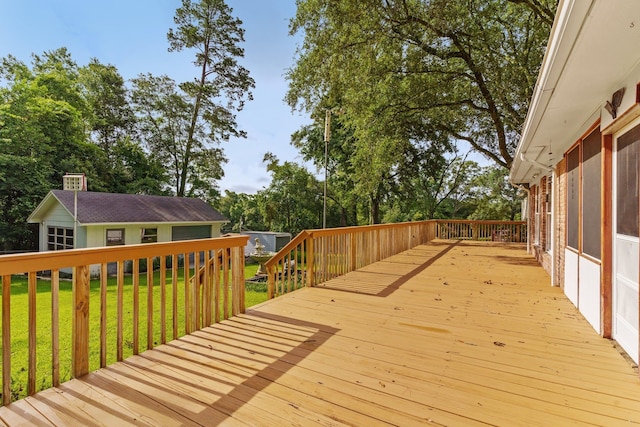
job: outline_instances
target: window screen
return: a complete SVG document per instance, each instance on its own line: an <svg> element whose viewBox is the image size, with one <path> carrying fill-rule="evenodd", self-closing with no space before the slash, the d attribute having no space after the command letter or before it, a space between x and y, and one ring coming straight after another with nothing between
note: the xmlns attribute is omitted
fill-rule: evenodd
<svg viewBox="0 0 640 427"><path fill-rule="evenodd" d="M616 165L617 171L616 182L617 194L616 209L617 233L632 236L638 237L638 204L639 200L638 195L638 141L640 141L640 125L634 128L620 137L617 142L617 158Z"/></svg>
<svg viewBox="0 0 640 427"><path fill-rule="evenodd" d="M579 152L579 147L576 147L567 154L567 246L571 247L578 250L579 238Z"/></svg>
<svg viewBox="0 0 640 427"><path fill-rule="evenodd" d="M596 130L583 140L582 149L582 176L583 182L582 215L582 252L587 254L597 259L601 258L601 147L601 138L600 131Z"/></svg>

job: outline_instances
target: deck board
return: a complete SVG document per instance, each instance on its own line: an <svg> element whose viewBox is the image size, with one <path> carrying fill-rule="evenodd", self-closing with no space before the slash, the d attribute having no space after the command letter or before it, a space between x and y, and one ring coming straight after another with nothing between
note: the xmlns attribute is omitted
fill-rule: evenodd
<svg viewBox="0 0 640 427"><path fill-rule="evenodd" d="M438 241L423 245L315 287L299 290L249 309L247 313L220 323L0 409L0 425L193 425L406 426L419 425L484 426L640 425L640 381L637 370L608 340L599 337L559 289L550 287L548 275L517 245Z"/></svg>

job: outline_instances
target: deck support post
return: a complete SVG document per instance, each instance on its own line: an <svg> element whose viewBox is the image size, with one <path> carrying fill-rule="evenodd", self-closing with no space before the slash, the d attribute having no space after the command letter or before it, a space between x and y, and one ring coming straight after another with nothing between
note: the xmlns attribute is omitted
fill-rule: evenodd
<svg viewBox="0 0 640 427"><path fill-rule="evenodd" d="M314 242L314 238L312 234L307 238L307 245L306 268L306 287L313 287L315 284L315 276L314 272L315 268L314 263L315 263Z"/></svg>

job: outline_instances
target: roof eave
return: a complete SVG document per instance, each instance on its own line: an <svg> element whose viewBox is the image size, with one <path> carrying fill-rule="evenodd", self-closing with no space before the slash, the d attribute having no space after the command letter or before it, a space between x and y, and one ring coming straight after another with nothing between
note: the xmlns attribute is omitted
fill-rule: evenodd
<svg viewBox="0 0 640 427"><path fill-rule="evenodd" d="M534 90L523 128L522 135L518 144L509 176L510 182L515 185L529 184L530 180L527 175L531 167L523 157L533 140L564 69L582 28L595 0L586 1L568 0L561 0L558 6L556 15L545 54ZM524 167L528 168L524 172L519 169Z"/></svg>

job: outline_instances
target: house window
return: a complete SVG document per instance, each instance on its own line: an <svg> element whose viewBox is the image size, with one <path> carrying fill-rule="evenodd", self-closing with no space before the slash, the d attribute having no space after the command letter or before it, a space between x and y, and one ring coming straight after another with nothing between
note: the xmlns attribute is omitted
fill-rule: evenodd
<svg viewBox="0 0 640 427"><path fill-rule="evenodd" d="M582 143L582 219L582 252L597 259L601 259L601 169L601 135L598 129L584 139Z"/></svg>
<svg viewBox="0 0 640 427"><path fill-rule="evenodd" d="M126 230L122 229L106 229L106 246L125 245L124 235Z"/></svg>
<svg viewBox="0 0 640 427"><path fill-rule="evenodd" d="M552 226L552 180L553 182L552 176L548 176L546 179L545 204L546 208L545 210L546 214L545 221L545 251L551 251L552 247L552 232L551 234Z"/></svg>
<svg viewBox="0 0 640 427"><path fill-rule="evenodd" d="M639 164L638 160L640 156L638 152L639 144L634 143L640 140L640 126L637 126L617 139L617 171L616 182L618 194L624 195L624 197L616 197L616 215L617 233L630 236L638 237L640 233L638 221L639 212L638 189L638 172Z"/></svg>
<svg viewBox="0 0 640 427"><path fill-rule="evenodd" d="M566 156L567 162L567 246L596 259L601 259L601 182L602 176L601 134L597 128L575 146Z"/></svg>
<svg viewBox="0 0 640 427"><path fill-rule="evenodd" d="M157 228L142 228L141 233L141 243L154 243L158 241L158 235Z"/></svg>
<svg viewBox="0 0 640 427"><path fill-rule="evenodd" d="M47 238L47 246L48 250L59 250L74 249L74 237L73 228L57 227L48 227Z"/></svg>

